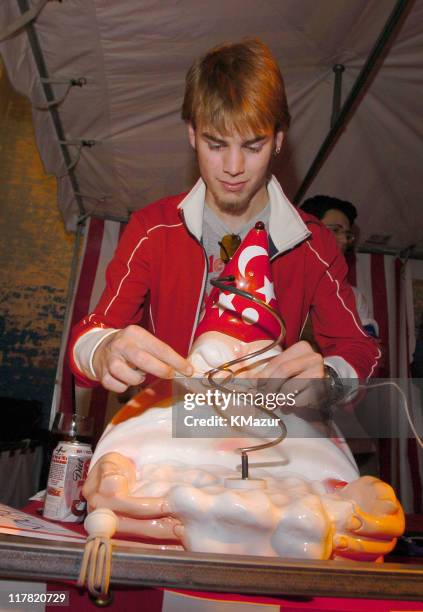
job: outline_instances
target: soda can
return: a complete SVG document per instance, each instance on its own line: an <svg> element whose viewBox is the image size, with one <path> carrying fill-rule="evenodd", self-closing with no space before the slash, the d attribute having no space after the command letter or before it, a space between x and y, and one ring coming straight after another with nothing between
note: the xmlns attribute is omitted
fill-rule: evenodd
<svg viewBox="0 0 423 612"><path fill-rule="evenodd" d="M83 521L86 514L86 502L82 495L82 487L87 477L90 461L93 453L90 445L76 441L61 441L54 450L51 461L48 480L43 512L44 517L53 520L78 523Z"/></svg>

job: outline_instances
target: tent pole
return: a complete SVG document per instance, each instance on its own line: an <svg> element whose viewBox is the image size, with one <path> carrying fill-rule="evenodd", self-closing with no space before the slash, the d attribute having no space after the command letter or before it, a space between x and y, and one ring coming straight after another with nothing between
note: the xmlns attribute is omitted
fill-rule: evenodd
<svg viewBox="0 0 423 612"><path fill-rule="evenodd" d="M57 367L53 395L50 412L49 430L52 427L55 415L60 405L62 382L62 376L63 366L67 344L67 338L70 330L72 309L76 284L78 276L78 270L80 258L81 243L85 228L86 218L83 218L82 221L78 221L76 231L71 264L67 293L64 317L64 321L60 344L60 352Z"/></svg>
<svg viewBox="0 0 423 612"><path fill-rule="evenodd" d="M335 64L332 69L334 73L334 86L332 106L331 124L330 125L332 129L335 124L336 120L339 114L341 105L342 83L342 74L346 67L342 64Z"/></svg>
<svg viewBox="0 0 423 612"><path fill-rule="evenodd" d="M315 177L318 173L326 158L345 125L354 106L368 81L374 67L385 51L397 32L403 16L404 18L415 0L397 0L397 1L385 25L356 80L347 98L330 130L322 144L313 161L294 198L294 203L300 202Z"/></svg>
<svg viewBox="0 0 423 612"><path fill-rule="evenodd" d="M50 83L46 82L49 77L39 41L32 21L26 25L26 29L30 45L40 78L44 93L48 102L54 102L55 98ZM60 148L67 168L70 167L73 161L66 144L63 144L66 138L58 110L53 106L49 106L48 109L51 115L56 134L58 139ZM74 192L74 196L79 210L79 215L83 215L85 210L82 198L78 193L80 191L78 182L72 167L68 172L69 177ZM29 10L28 0L17 0L19 8L22 14Z"/></svg>

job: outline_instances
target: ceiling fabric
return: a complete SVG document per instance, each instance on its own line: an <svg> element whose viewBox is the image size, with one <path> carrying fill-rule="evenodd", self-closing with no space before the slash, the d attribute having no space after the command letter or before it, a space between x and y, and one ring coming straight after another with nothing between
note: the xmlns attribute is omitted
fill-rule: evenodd
<svg viewBox="0 0 423 612"><path fill-rule="evenodd" d="M289 198L293 198L330 128L335 64L343 64L342 101L346 98L394 6L395 0L217 0L181 0L173 3L156 0L69 0L46 3L34 25L50 80L86 79L86 85L69 87L66 82L50 84L56 99L65 99L56 107L74 166L73 171L84 210L110 218L126 218L129 212L158 198L188 189L197 176L194 156L188 144L185 127L180 117L185 74L193 59L220 42L238 40L246 36L259 36L267 43L279 61L285 79L293 122L274 170ZM423 0L416 0L378 69L305 197L321 193L348 199L358 207L361 245L374 234L390 236L387 246L399 250L418 243L423 252L423 215L421 211L420 183L422 138L421 103L423 31ZM73 229L80 212L50 111L46 109L46 99L26 32L22 30L0 44L0 51L14 87L31 98L36 138L46 172L58 176L58 203L68 229ZM0 7L0 29L4 28L20 15L17 0L2 0ZM95 141L94 146L82 146L80 141Z"/></svg>

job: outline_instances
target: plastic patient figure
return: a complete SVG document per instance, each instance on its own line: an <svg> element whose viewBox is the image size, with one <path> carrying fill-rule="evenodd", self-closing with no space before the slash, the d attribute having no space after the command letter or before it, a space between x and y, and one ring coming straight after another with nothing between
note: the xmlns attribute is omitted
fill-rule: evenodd
<svg viewBox="0 0 423 612"><path fill-rule="evenodd" d="M267 309L229 289L214 288L210 294L189 357L197 379L180 379L180 387L175 390L170 381L161 380L139 393L114 418L98 444L83 492L88 501L89 510L107 507L118 516L118 533L131 535L146 542L181 546L185 549L195 551L318 559L343 559L379 561L391 551L404 529L403 511L391 487L378 479L368 476L360 477L352 455L341 436L328 438L295 414L295 405L289 413L281 416L288 428L288 436L278 445L251 454L249 478L241 479L239 448L263 443L245 429L245 437L173 437L172 411L184 411L184 395L189 389L196 391L203 385L199 378L214 368L218 368L216 380L226 384L229 368L218 369L224 364L272 343L281 331L279 322ZM275 300L267 250L267 235L261 225L251 230L221 276L233 278L234 287L244 290L273 307ZM258 380L264 371L266 380L271 357L281 352L279 347L231 367L236 379ZM297 380L299 389L305 381Z"/></svg>

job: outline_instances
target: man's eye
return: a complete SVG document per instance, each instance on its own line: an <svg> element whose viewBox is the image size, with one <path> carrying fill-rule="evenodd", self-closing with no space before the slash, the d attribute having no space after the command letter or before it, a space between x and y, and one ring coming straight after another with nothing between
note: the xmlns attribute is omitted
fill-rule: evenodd
<svg viewBox="0 0 423 612"><path fill-rule="evenodd" d="M255 153L259 153L262 149L262 145L256 146L258 145L251 145L246 147L248 151Z"/></svg>
<svg viewBox="0 0 423 612"><path fill-rule="evenodd" d="M222 144L214 143L208 143L208 146L210 150L219 150L223 148L223 146Z"/></svg>

